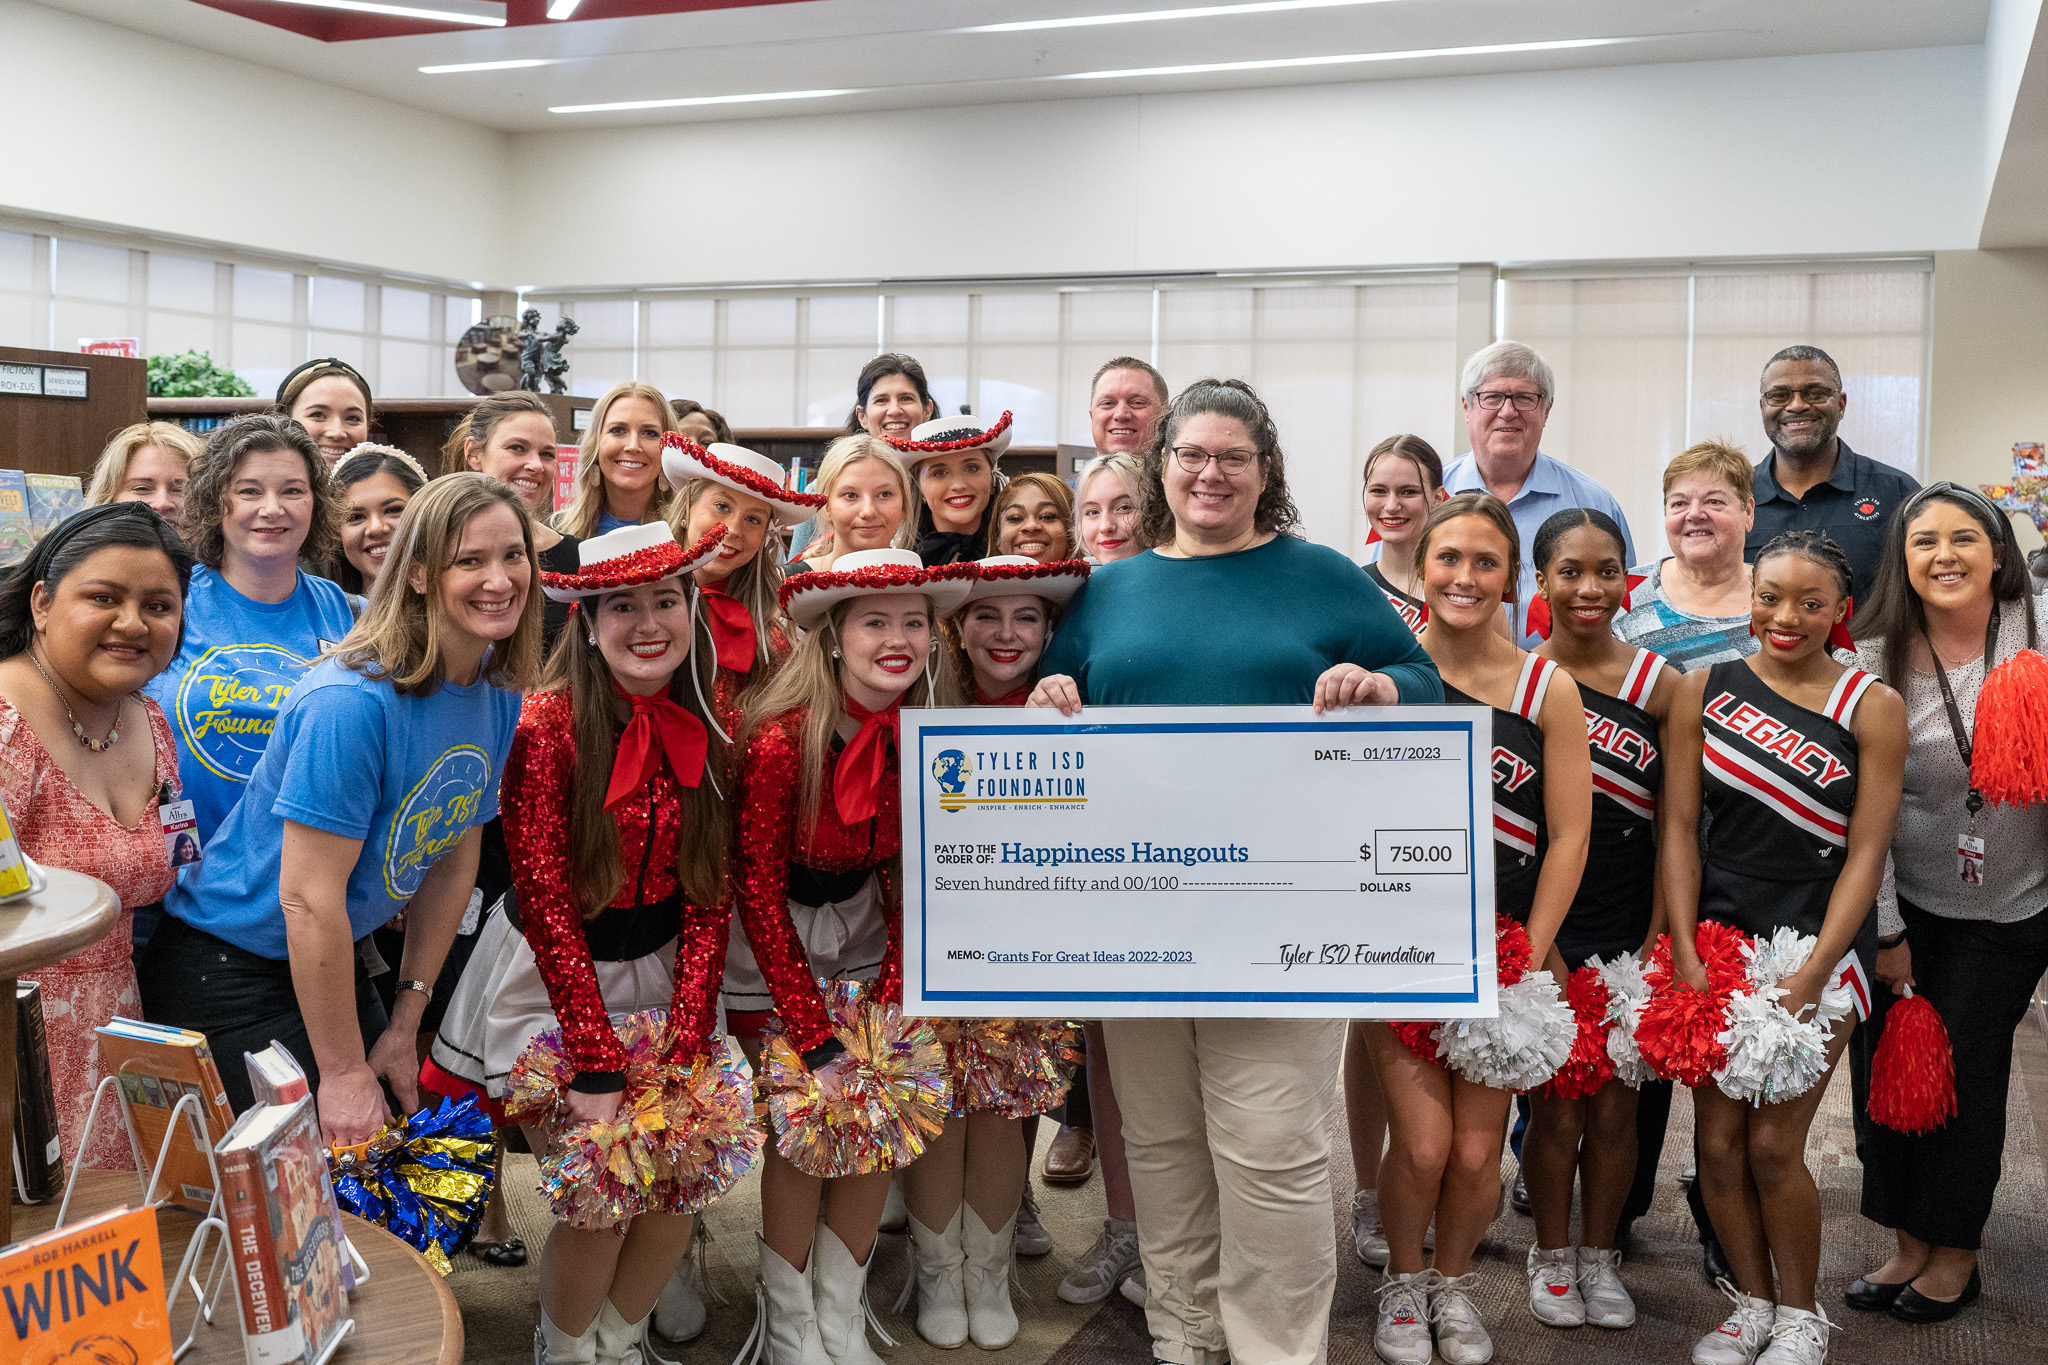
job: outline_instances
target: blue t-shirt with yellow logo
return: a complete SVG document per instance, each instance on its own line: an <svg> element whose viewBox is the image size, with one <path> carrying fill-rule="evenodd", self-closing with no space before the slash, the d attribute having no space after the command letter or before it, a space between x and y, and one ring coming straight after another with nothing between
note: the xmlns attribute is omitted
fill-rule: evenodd
<svg viewBox="0 0 2048 1365"><path fill-rule="evenodd" d="M484 683L443 687L429 697L402 697L389 685L328 660L310 670L279 711L272 740L251 774L245 794L207 844L203 862L165 897L167 913L260 956L281 960L289 955L278 895L284 822L288 820L364 842L346 891L352 938L359 939L400 911L417 891L427 870L468 832L497 816L499 778L520 714L521 694Z"/></svg>
<svg viewBox="0 0 2048 1365"><path fill-rule="evenodd" d="M239 800L269 741L279 708L326 644L340 641L355 623L346 595L335 583L300 572L292 595L277 603L258 602L233 589L219 573L199 565L192 572L186 603L184 644L172 664L144 688L170 719L179 755L179 776L186 797L193 801L199 840L208 841Z"/></svg>

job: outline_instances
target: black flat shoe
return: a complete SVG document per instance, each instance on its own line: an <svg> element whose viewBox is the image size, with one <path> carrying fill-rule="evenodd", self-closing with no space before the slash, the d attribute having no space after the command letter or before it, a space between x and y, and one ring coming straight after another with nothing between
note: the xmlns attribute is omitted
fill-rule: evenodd
<svg viewBox="0 0 2048 1365"><path fill-rule="evenodd" d="M1526 1182L1522 1172L1519 1168L1512 1186L1510 1197L1511 1207L1519 1214L1529 1216L1532 1212Z"/></svg>
<svg viewBox="0 0 2048 1365"><path fill-rule="evenodd" d="M1703 1274L1711 1286L1723 1279L1733 1280L1733 1273L1718 1239L1708 1237L1702 1239L1703 1263Z"/></svg>
<svg viewBox="0 0 2048 1365"><path fill-rule="evenodd" d="M1844 1293L1844 1302L1852 1309L1869 1312L1884 1311L1890 1309L1906 1287L1908 1282L1886 1283L1860 1278L1852 1283Z"/></svg>
<svg viewBox="0 0 2048 1365"><path fill-rule="evenodd" d="M1981 1281L1979 1271L1973 1267L1972 1275L1961 1293L1955 1300L1945 1302L1925 1296L1909 1285L1905 1287L1891 1306L1891 1314L1903 1321L1918 1325L1927 1325L1945 1321L1953 1317L1963 1308L1975 1302L1981 1295Z"/></svg>

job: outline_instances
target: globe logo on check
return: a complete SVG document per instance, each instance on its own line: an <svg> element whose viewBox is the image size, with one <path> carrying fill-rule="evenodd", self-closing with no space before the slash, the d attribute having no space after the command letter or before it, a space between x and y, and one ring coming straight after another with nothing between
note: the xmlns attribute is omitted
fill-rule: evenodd
<svg viewBox="0 0 2048 1365"><path fill-rule="evenodd" d="M966 806L965 792L973 770L972 764L966 753L956 749L947 749L937 755L932 766L933 775L941 790L940 806L943 811L958 812Z"/></svg>

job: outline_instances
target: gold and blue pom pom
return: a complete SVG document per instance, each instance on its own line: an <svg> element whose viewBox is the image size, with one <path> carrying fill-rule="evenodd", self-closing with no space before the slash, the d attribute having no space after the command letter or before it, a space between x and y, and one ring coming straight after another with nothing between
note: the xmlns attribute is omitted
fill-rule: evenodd
<svg viewBox="0 0 2048 1365"><path fill-rule="evenodd" d="M780 1153L801 1171L824 1179L902 1168L918 1158L943 1128L953 1099L945 1050L929 1020L905 1018L896 1005L871 999L860 982L836 981L821 985L834 1035L845 1047L839 1092L829 1096L785 1036L771 1029L764 1056L766 1104Z"/></svg>
<svg viewBox="0 0 2048 1365"><path fill-rule="evenodd" d="M494 1168L497 1146L493 1122L472 1096L443 1101L436 1110L422 1109L380 1130L368 1143L329 1154L335 1197L341 1209L387 1229L418 1250L444 1276L450 1270L449 1257L466 1247L480 1224L495 1181Z"/></svg>
<svg viewBox="0 0 2048 1365"><path fill-rule="evenodd" d="M577 1068L563 1051L560 1029L543 1030L521 1053L513 1068L505 1107L509 1118L547 1128L551 1141L540 1161L540 1191L556 1215L580 1229L619 1229L640 1213L695 1213L743 1178L758 1158L762 1139L753 1119L750 1069L734 1040L725 1036L685 1062L669 1060L676 1049L666 1010L656 1009L630 1015L615 1026L628 1060L619 1108L611 1119L586 1123L575 1118L565 1099Z"/></svg>

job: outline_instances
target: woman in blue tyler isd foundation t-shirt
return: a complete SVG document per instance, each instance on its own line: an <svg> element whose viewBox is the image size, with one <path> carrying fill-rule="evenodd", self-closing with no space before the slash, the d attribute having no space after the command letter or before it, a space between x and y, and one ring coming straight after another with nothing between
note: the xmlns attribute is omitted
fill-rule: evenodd
<svg viewBox="0 0 2048 1365"><path fill-rule="evenodd" d="M205 860L166 897L166 917L143 965L145 1017L206 1032L216 1055L232 1058L278 1039L308 1066L327 1138L340 1145L363 1141L388 1117L381 1078L407 1111L417 1104L415 1037L427 997L474 886L480 826L497 815L498 779L517 722L521 690L536 680L541 622L527 514L504 484L465 472L434 481L408 504L362 620L290 693L243 795L205 848ZM360 966L353 945L403 907L409 920L397 1003L388 1018ZM222 1067L230 1098L239 1110L252 1099L242 1067Z"/></svg>
<svg viewBox="0 0 2048 1365"><path fill-rule="evenodd" d="M184 641L173 663L144 689L171 723L179 755L178 780L193 807L202 846L236 804L269 739L277 710L322 648L346 635L354 617L339 587L298 570L301 556L322 564L339 551L340 503L316 444L299 424L274 416L247 416L217 430L191 468L180 533L197 560L187 601ZM133 946L138 962L160 920L160 905L137 909Z"/></svg>

